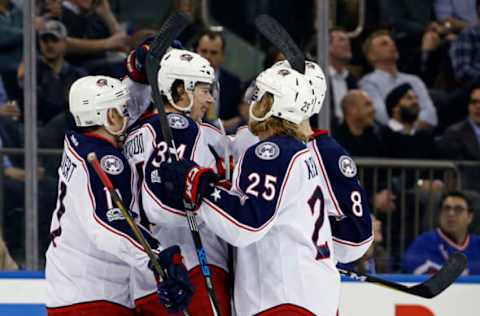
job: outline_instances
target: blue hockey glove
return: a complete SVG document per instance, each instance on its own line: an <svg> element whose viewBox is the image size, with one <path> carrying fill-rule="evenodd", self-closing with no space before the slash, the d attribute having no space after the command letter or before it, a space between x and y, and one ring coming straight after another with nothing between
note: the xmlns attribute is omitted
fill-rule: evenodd
<svg viewBox="0 0 480 316"><path fill-rule="evenodd" d="M179 246L172 246L160 252L158 256L159 264L166 273L166 278L158 283L157 288L157 294L161 303L163 304L169 313L177 313L182 311L187 308L192 298L194 290L190 281L187 270L183 263L183 258Z"/></svg>
<svg viewBox="0 0 480 316"><path fill-rule="evenodd" d="M193 204L194 208L198 208L200 205L203 197L209 194L213 189L212 183L213 184L217 183L219 179L215 172L210 168L202 168L192 161L181 159L183 160L164 163L160 164L159 173L161 179L161 183L169 193L170 191L173 196L183 197L187 203Z"/></svg>

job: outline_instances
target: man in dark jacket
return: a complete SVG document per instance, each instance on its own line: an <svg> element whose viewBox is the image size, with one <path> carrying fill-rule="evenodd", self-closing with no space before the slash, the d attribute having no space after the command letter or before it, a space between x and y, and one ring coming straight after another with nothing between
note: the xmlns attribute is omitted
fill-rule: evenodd
<svg viewBox="0 0 480 316"><path fill-rule="evenodd" d="M468 116L465 120L453 125L448 128L439 142L439 147L443 155L449 159L464 160L469 160L480 161L480 85L475 85L471 91L468 109Z"/></svg>

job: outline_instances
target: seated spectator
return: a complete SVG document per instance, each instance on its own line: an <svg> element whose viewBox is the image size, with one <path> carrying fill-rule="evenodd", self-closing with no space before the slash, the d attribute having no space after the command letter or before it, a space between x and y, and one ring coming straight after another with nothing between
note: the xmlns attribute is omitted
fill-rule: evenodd
<svg viewBox="0 0 480 316"><path fill-rule="evenodd" d="M0 73L15 71L22 58L23 50L23 12L10 0L0 0L0 49L2 53L0 55Z"/></svg>
<svg viewBox="0 0 480 316"><path fill-rule="evenodd" d="M450 49L450 54L452 65L456 79L463 82L471 82L480 78L480 56L478 52L480 48L480 23L476 23L462 32L458 36L456 40L452 42ZM478 15L480 14L480 0L473 11Z"/></svg>
<svg viewBox="0 0 480 316"><path fill-rule="evenodd" d="M478 19L476 11L477 0L434 0L434 8L437 19L445 24L447 28L451 29L453 32L458 33L462 31L466 28L477 23Z"/></svg>
<svg viewBox="0 0 480 316"><path fill-rule="evenodd" d="M113 54L119 51L124 53L129 51L127 44L128 35L121 28L116 18L111 10L108 0L103 0L95 1L95 6L93 5L94 1L74 0L65 0L63 3L62 21L66 27L68 32L67 43L67 60L74 65L84 67L92 74L98 73L116 75L117 72L123 72L123 61L126 54Z"/></svg>
<svg viewBox="0 0 480 316"><path fill-rule="evenodd" d="M220 93L216 100L214 107L209 110L207 114L206 120L211 121L217 118L222 119L225 129L230 129L234 126L238 125L241 119L239 118L238 107L241 97L241 81L237 76L229 72L221 66L224 62L226 42L221 32L209 30L205 30L199 34L197 41L194 44L194 51L208 60L214 69L216 79L219 83L220 87Z"/></svg>
<svg viewBox="0 0 480 316"><path fill-rule="evenodd" d="M366 75L360 80L359 85L362 90L365 90L372 100L376 111L376 120L383 124L387 124L389 119L385 103L385 97L394 87L407 82L411 85L418 98L418 103L420 107L419 121L417 125L418 128L423 128L436 126L438 122L437 114L426 87L422 80L417 76L404 73L398 71L396 63L398 59L398 53L396 45L387 31L378 31L369 36L365 42L364 47L364 52L369 62L373 66L374 71Z"/></svg>
<svg viewBox="0 0 480 316"><path fill-rule="evenodd" d="M383 127L381 132L386 150L386 156L390 158L408 158L425 159L438 157L438 152L434 140L432 132L427 129L417 129L420 109L419 103L413 87L408 83L403 83L391 90L387 95L385 100L387 112L389 117L388 126Z"/></svg>
<svg viewBox="0 0 480 316"><path fill-rule="evenodd" d="M348 91L342 100L341 105L343 111L342 116L344 118L343 122L333 134L335 138L341 145L345 147L350 154L354 156L367 157L382 157L384 154L383 143L374 125L375 109L371 100L364 91L355 89Z"/></svg>
<svg viewBox="0 0 480 316"><path fill-rule="evenodd" d="M0 236L0 271L7 271L18 270L18 267L16 263L12 258L10 255L9 251L3 239ZM1 236L1 231L0 234Z"/></svg>
<svg viewBox="0 0 480 316"><path fill-rule="evenodd" d="M331 109L335 119L332 123L333 130L334 128L343 122L343 113L341 103L348 90L355 89L357 88L357 79L351 74L347 68L347 66L352 58L352 53L349 39L345 31L339 28L334 28L329 31L329 46L328 53L329 67L328 72L329 76Z"/></svg>
<svg viewBox="0 0 480 316"><path fill-rule="evenodd" d="M374 120L375 110L371 101L367 94L361 90L354 89L347 92L342 101L342 105L344 121L333 135L338 142L353 156L358 157L371 157L378 158L385 155L385 151L383 142L379 134L379 130L374 124ZM377 211L387 213L395 209L395 196L390 190L386 189L386 183L376 183L382 189L371 196L373 208ZM364 175L363 184L368 193L373 191L373 174L368 170Z"/></svg>
<svg viewBox="0 0 480 316"><path fill-rule="evenodd" d="M480 274L480 236L473 234L469 234L468 230L473 218L473 213L469 199L462 192L449 192L442 199L438 217L439 220L437 229L424 233L414 240L404 255L402 265L403 272L407 273L422 274L431 274L438 271L451 254L455 252L460 252L466 255L468 260L468 265L463 275Z"/></svg>
<svg viewBox="0 0 480 316"><path fill-rule="evenodd" d="M475 85L471 91L468 109L468 117L463 121L453 125L448 128L438 142L439 148L442 153L442 155L449 159L464 160L469 160L480 161L480 85Z"/></svg>
<svg viewBox="0 0 480 316"><path fill-rule="evenodd" d="M68 110L68 92L71 84L79 78L86 75L85 71L69 64L64 59L66 48L66 29L62 23L54 20L50 20L45 25L44 29L39 32L39 40L40 54L37 64L37 86L38 122L43 125L57 115ZM23 66L19 70L19 79L23 81L24 73ZM63 129L58 133L63 134Z"/></svg>

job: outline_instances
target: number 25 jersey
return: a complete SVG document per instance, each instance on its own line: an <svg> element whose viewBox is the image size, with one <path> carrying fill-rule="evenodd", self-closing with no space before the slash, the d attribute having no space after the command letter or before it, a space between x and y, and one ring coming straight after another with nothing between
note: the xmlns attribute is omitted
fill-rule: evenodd
<svg viewBox="0 0 480 316"><path fill-rule="evenodd" d="M313 315L332 316L336 313L339 300L340 285L339 274L335 267L331 230L327 212L324 206L324 194L319 177L319 169L309 149L302 142L287 136L276 136L260 142L249 148L239 160L234 172L231 191L217 186L200 207L199 213L210 229L232 245L237 246L234 299L236 309L239 315L252 315L273 310L282 311L294 306Z"/></svg>

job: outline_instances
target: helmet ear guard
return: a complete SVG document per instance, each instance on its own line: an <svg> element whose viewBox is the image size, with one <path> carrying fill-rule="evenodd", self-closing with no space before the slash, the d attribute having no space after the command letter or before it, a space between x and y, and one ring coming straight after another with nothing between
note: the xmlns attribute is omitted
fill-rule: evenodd
<svg viewBox="0 0 480 316"><path fill-rule="evenodd" d="M80 127L99 126L109 127L107 117L107 110L115 108L127 121L129 117L127 106L130 96L128 89L120 80L105 76L86 76L75 81L70 88L69 97L69 109L75 121L76 126Z"/></svg>
<svg viewBox="0 0 480 316"><path fill-rule="evenodd" d="M215 79L214 71L210 64L206 59L195 53L186 50L176 49L171 49L162 59L160 63L160 68L157 77L160 94L165 96L169 102L176 110L184 112L190 112L193 105L193 92L197 83L202 83L213 84ZM183 82L185 90L190 100L188 107L181 107L176 104L173 98L172 86L175 80L180 80Z"/></svg>

